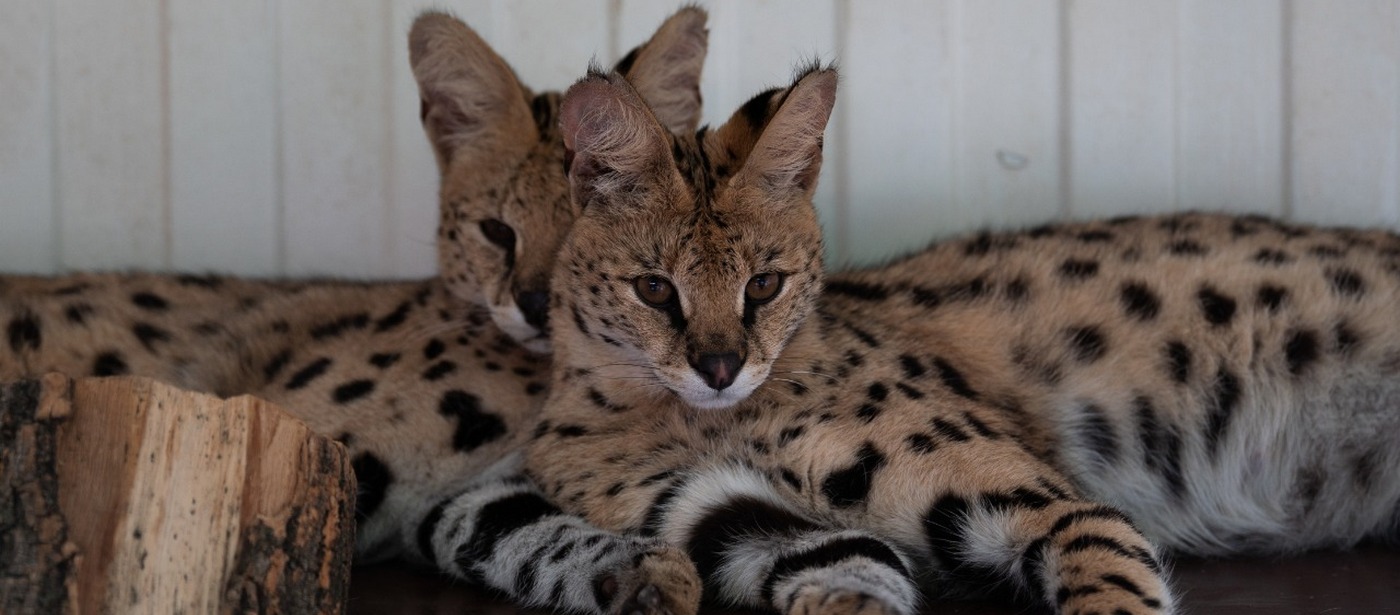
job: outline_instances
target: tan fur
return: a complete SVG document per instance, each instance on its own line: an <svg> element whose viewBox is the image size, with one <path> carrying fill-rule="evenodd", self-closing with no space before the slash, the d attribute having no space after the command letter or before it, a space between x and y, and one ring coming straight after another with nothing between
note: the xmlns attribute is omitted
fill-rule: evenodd
<svg viewBox="0 0 1400 615"><path fill-rule="evenodd" d="M527 319L516 299L527 293L547 294L549 276L559 243L577 214L561 174L565 153L557 128L557 93L534 94L517 79L513 71L468 26L444 14L428 13L418 20L410 33L410 58L423 102L424 124L441 168L439 239L439 276L453 293L464 300L488 307L498 327L534 351L548 350L547 329ZM636 49L627 61L628 73L668 125L692 129L700 115L698 85L707 44L704 10L688 6L666 21L651 40ZM515 241L509 250L486 239L480 224L491 219L511 228Z"/></svg>
<svg viewBox="0 0 1400 615"><path fill-rule="evenodd" d="M1185 214L1076 223L947 242L886 266L831 276L820 293L820 239L805 178L819 162L811 126L826 120L808 109L829 78L816 71L776 102L740 170L725 177L635 108L564 127L568 130L627 130L643 139L620 146L672 153L651 164L631 164L625 192L599 193L564 244L557 280L556 370L542 435L530 449L529 470L561 502L605 527L637 529L651 522L674 478L734 467L757 470L793 505L831 526L868 529L933 562L953 582L947 561L1006 572L1034 548L1048 576L1032 597L1066 612L1154 612L1174 609L1153 545L1134 526L1174 551L1205 555L1285 552L1396 537L1400 527L1400 381L1396 369L1400 342L1400 238L1391 232L1294 226L1259 217ZM694 354L724 351L744 356L744 372L730 388L706 387L695 374ZM777 297L749 314L742 293L752 275L781 272L786 284ZM596 76L578 86L585 97L635 107L624 83ZM677 291L675 307L648 305L633 289L638 278L667 280ZM723 126L716 134L754 134Z"/></svg>
<svg viewBox="0 0 1400 615"><path fill-rule="evenodd" d="M562 141L556 127L558 93L533 94L491 48L464 23L433 11L418 18L410 34L410 57L423 101L424 125L441 170L440 276L426 281L382 283L319 281L284 282L221 277L132 274L77 274L58 278L0 277L0 380L58 371L76 376L134 374L154 377L186 388L226 395L253 394L280 404L319 433L340 439L351 450L362 493L383 498L357 528L358 552L365 557L398 556L421 559L404 524L415 524L435 505L520 448L535 423L547 383L548 359L539 355L541 330L522 325L513 296L525 289L545 290L556 247L577 212L568 201ZM692 6L671 17L630 63L644 87L676 115L666 118L676 126L694 126L699 112L697 84L706 46L705 12ZM633 592L652 585L662 589L656 608L680 615L693 610L698 594L692 565L674 549L661 549L638 561L614 591ZM479 222L499 219L517 234L510 267L503 251L483 238Z"/></svg>

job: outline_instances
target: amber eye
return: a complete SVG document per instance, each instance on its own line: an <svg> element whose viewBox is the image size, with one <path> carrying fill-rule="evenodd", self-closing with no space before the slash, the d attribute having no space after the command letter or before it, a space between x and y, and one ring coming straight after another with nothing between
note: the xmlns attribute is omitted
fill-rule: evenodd
<svg viewBox="0 0 1400 615"><path fill-rule="evenodd" d="M513 250L515 243L515 234L511 227L497 219L489 219L481 222L479 226L484 236L493 243L507 250Z"/></svg>
<svg viewBox="0 0 1400 615"><path fill-rule="evenodd" d="M675 293L673 285L668 281L658 276L639 277L634 283L637 294L646 303L654 307L663 307L674 301Z"/></svg>
<svg viewBox="0 0 1400 615"><path fill-rule="evenodd" d="M745 296L746 301L752 303L764 303L772 299L782 287L783 277L780 273L764 273L753 276L746 285Z"/></svg>

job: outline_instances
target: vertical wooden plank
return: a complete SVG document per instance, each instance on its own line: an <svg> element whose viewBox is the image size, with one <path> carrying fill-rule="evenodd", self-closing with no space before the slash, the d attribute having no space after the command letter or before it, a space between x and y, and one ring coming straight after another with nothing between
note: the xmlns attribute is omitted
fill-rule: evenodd
<svg viewBox="0 0 1400 615"><path fill-rule="evenodd" d="M494 0L492 14L492 36L488 41L511 65L523 81L534 90L562 90L584 75L591 58L608 67L615 61L610 48L612 19L608 0L573 0L564 3L544 0Z"/></svg>
<svg viewBox="0 0 1400 615"><path fill-rule="evenodd" d="M931 3L918 0L883 0L850 6L844 22L846 41L841 63L842 79L838 110L845 125L843 148L846 179L845 189L850 226L843 250L852 263L869 263L925 244L929 238L943 233L940 225L955 194L953 169L954 147L953 96L955 79L953 9L949 3Z"/></svg>
<svg viewBox="0 0 1400 615"><path fill-rule="evenodd" d="M1319 0L1296 0L1291 20L1292 88L1291 185L1295 217L1306 222L1400 225L1400 67L1400 4L1392 0L1358 0L1341 5Z"/></svg>
<svg viewBox="0 0 1400 615"><path fill-rule="evenodd" d="M280 2L279 6L281 170L285 272L295 275L342 275L376 277L391 274L389 239L384 230L387 208L385 160L388 143L387 6L375 0L347 0L340 2Z"/></svg>
<svg viewBox="0 0 1400 615"><path fill-rule="evenodd" d="M87 269L162 268L168 264L167 158L165 125L164 40L160 0L55 0L55 101L62 266Z"/></svg>
<svg viewBox="0 0 1400 615"><path fill-rule="evenodd" d="M56 235L53 212L54 202L52 66L51 44L53 31L51 3L15 1L5 3L4 19L0 19L0 96L0 208L5 222L0 225L0 271L8 273L52 273L57 266Z"/></svg>
<svg viewBox="0 0 1400 615"><path fill-rule="evenodd" d="M955 4L954 60L955 70L953 126L955 140L952 175L955 199L936 205L939 234L985 227L1019 227L1044 222L1062 214L1060 103L1061 10L1057 3L1008 0L961 0Z"/></svg>
<svg viewBox="0 0 1400 615"><path fill-rule="evenodd" d="M169 3L170 176L172 267L182 270L207 270L243 274L268 275L278 273L278 193L276 181L276 134L275 25L270 3L209 0L185 0Z"/></svg>
<svg viewBox="0 0 1400 615"><path fill-rule="evenodd" d="M1111 0L1079 0L1068 5L1068 48L1069 212L1076 218L1172 210L1175 206L1175 118L1174 99L1176 3L1170 0L1142 0L1134 3Z"/></svg>
<svg viewBox="0 0 1400 615"><path fill-rule="evenodd" d="M1183 208L1282 215L1283 211L1283 102L1282 4L1273 0L1243 0L1222 3L1215 0L1180 0L1177 161L1177 202Z"/></svg>

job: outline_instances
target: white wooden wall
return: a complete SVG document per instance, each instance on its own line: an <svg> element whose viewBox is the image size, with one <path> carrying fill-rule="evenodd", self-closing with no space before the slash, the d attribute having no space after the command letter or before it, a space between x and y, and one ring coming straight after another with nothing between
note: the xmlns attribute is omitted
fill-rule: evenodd
<svg viewBox="0 0 1400 615"><path fill-rule="evenodd" d="M976 228L1018 226L1061 218L1196 208L1269 213L1306 221L1400 227L1400 0L717 0L711 3L711 51L704 84L707 119L717 121L760 88L784 83L802 57L839 61L843 79L819 199L834 262L867 262L948 234ZM656 0L0 0L0 272L34 272L127 268L202 270L268 275L422 276L434 269L435 169L420 129L404 39L411 19L424 5L449 8L467 20L535 87L566 87L593 57L608 63L645 38L676 3Z"/></svg>

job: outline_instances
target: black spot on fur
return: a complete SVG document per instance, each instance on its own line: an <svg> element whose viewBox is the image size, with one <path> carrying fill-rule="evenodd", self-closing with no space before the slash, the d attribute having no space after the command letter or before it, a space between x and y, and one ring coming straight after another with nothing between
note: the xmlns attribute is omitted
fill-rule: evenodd
<svg viewBox="0 0 1400 615"><path fill-rule="evenodd" d="M965 442L971 440L970 436L958 426L947 420L940 417L934 417L930 422L936 433L946 439L956 442Z"/></svg>
<svg viewBox="0 0 1400 615"><path fill-rule="evenodd" d="M1114 235L1108 231L1098 230L1092 230L1080 233L1075 237L1080 241L1084 243L1103 243L1113 241Z"/></svg>
<svg viewBox="0 0 1400 615"><path fill-rule="evenodd" d="M939 378L947 388L959 396L969 399L975 400L978 396L977 392L971 388L963 374L942 358L935 357L932 362L934 368L938 373Z"/></svg>
<svg viewBox="0 0 1400 615"><path fill-rule="evenodd" d="M176 276L175 280L178 284L188 287L196 287L211 290L215 290L219 288L223 285L223 280L217 276L211 275L194 275L186 274Z"/></svg>
<svg viewBox="0 0 1400 615"><path fill-rule="evenodd" d="M780 476L784 482L788 484L793 490L800 492L802 491L802 484L800 479L795 472L788 468L785 467L780 469Z"/></svg>
<svg viewBox="0 0 1400 615"><path fill-rule="evenodd" d="M358 379L343 384L334 389L332 396L333 400L338 404L345 404L351 402L369 395L375 389L375 382L367 379Z"/></svg>
<svg viewBox="0 0 1400 615"><path fill-rule="evenodd" d="M903 395L912 400L922 399L925 395L925 393L911 386L904 382L898 382L894 385Z"/></svg>
<svg viewBox="0 0 1400 615"><path fill-rule="evenodd" d="M1202 287L1197 294L1198 303L1204 317L1211 325L1220 326L1228 324L1232 319L1236 310L1236 301L1209 287Z"/></svg>
<svg viewBox="0 0 1400 615"><path fill-rule="evenodd" d="M792 427L786 428L780 431L777 441L778 447L783 447L802 435L805 431L805 427L801 425L797 425Z"/></svg>
<svg viewBox="0 0 1400 615"><path fill-rule="evenodd" d="M926 434L918 433L914 433L906 437L906 443L908 447L912 452L920 454L927 454L933 452L936 448L936 444L932 437Z"/></svg>
<svg viewBox="0 0 1400 615"><path fill-rule="evenodd" d="M290 361L292 357L292 351L289 349L285 349L270 359L264 367L264 380L269 382L275 380Z"/></svg>
<svg viewBox="0 0 1400 615"><path fill-rule="evenodd" d="M834 471L825 478L822 485L822 492L833 507L846 508L861 504L867 496L872 486L875 475L886 464L886 457L870 442L865 442L856 454L856 458L853 464L845 469Z"/></svg>
<svg viewBox="0 0 1400 615"><path fill-rule="evenodd" d="M1026 300L1030 295L1029 281L1023 277L1017 277L1007 282L1005 286L1005 295L1008 300L1014 303L1020 303Z"/></svg>
<svg viewBox="0 0 1400 615"><path fill-rule="evenodd" d="M1360 336L1352 326L1344 320L1335 324L1333 330L1335 345L1337 352L1345 356L1350 355L1356 350L1361 340Z"/></svg>
<svg viewBox="0 0 1400 615"><path fill-rule="evenodd" d="M880 406L870 403L865 403L858 407L855 414L859 418L866 423L872 422L883 410Z"/></svg>
<svg viewBox="0 0 1400 615"><path fill-rule="evenodd" d="M888 397L889 389L885 384L879 382L875 382L868 387L867 394L868 398L875 402L879 402L883 401Z"/></svg>
<svg viewBox="0 0 1400 615"><path fill-rule="evenodd" d="M1366 285L1363 279L1356 271L1349 269L1330 269L1327 274L1331 289L1339 296L1351 298L1356 298L1365 294Z"/></svg>
<svg viewBox="0 0 1400 615"><path fill-rule="evenodd" d="M593 388L589 388L587 394L590 401L596 406L611 412L621 412L628 409L624 406L615 404L604 396L602 393Z"/></svg>
<svg viewBox="0 0 1400 615"><path fill-rule="evenodd" d="M457 420L452 443L453 448L460 452L469 452L483 445L494 441L506 434L505 424L500 416L482 409L479 397L460 390L451 390L444 393L439 405L440 414Z"/></svg>
<svg viewBox="0 0 1400 615"><path fill-rule="evenodd" d="M423 372L422 378L428 381L436 381L452 373L456 370L457 366L454 362L445 360L436 363Z"/></svg>
<svg viewBox="0 0 1400 615"><path fill-rule="evenodd" d="M829 293L845 296L867 301L880 301L888 298L890 292L888 288L881 285L838 280L829 282L825 285L824 290Z"/></svg>
<svg viewBox="0 0 1400 615"><path fill-rule="evenodd" d="M156 350L156 344L170 341L171 337L168 331L148 323L136 323L132 328L133 333L144 347L153 354Z"/></svg>
<svg viewBox="0 0 1400 615"><path fill-rule="evenodd" d="M587 429L580 425L559 425L553 430L559 437L566 438L579 437L587 434Z"/></svg>
<svg viewBox="0 0 1400 615"><path fill-rule="evenodd" d="M427 343L423 350L424 359L431 360L435 359L445 352L446 346L441 340L434 338Z"/></svg>
<svg viewBox="0 0 1400 615"><path fill-rule="evenodd" d="M1210 456L1214 459L1224 438L1242 395L1241 383L1235 374L1222 366L1217 373L1212 386L1211 396L1207 402L1207 424L1205 434L1205 440Z"/></svg>
<svg viewBox="0 0 1400 615"><path fill-rule="evenodd" d="M395 310L376 321L374 330L378 333L389 331L405 322L412 306L411 302L405 300L395 308Z"/></svg>
<svg viewBox="0 0 1400 615"><path fill-rule="evenodd" d="M844 322L843 326L851 332L857 339L870 348L879 348L881 344L875 336L867 331L848 322Z"/></svg>
<svg viewBox="0 0 1400 615"><path fill-rule="evenodd" d="M1183 384L1187 382L1189 378L1193 359L1192 351L1181 341L1171 341L1166 346L1164 352L1167 370L1173 381Z"/></svg>
<svg viewBox="0 0 1400 615"><path fill-rule="evenodd" d="M1102 358L1107 353L1107 342L1103 333L1098 327L1093 326L1069 327L1064 332L1065 337L1076 360L1082 363L1092 363Z"/></svg>
<svg viewBox="0 0 1400 615"><path fill-rule="evenodd" d="M1128 282L1121 287L1120 297L1123 307L1127 315L1141 321L1149 321L1154 319L1158 316L1161 306L1161 300L1147 285L1141 282Z"/></svg>
<svg viewBox="0 0 1400 615"><path fill-rule="evenodd" d="M388 466L372 453L364 452L352 458L352 468L359 488L357 496L356 511L357 521L363 522L373 516L384 500L394 477Z"/></svg>
<svg viewBox="0 0 1400 615"><path fill-rule="evenodd" d="M1352 460L1351 465L1353 481L1359 492L1367 494L1371 493L1375 485L1378 473L1385 456L1383 451L1379 449L1370 449L1355 456Z"/></svg>
<svg viewBox="0 0 1400 615"><path fill-rule="evenodd" d="M134 305L143 309L150 311L163 311L169 309L169 304L167 300L156 294L148 292L137 292L132 295L131 299Z"/></svg>
<svg viewBox="0 0 1400 615"><path fill-rule="evenodd" d="M1320 357L1320 347L1317 332L1306 329L1295 329L1288 332L1284 346L1285 359L1290 373L1294 375L1299 375Z"/></svg>
<svg viewBox="0 0 1400 615"><path fill-rule="evenodd" d="M342 316L331 321L313 327L310 331L312 339L319 340L336 337L349 330L363 329L368 326L369 318L368 313L356 313Z"/></svg>
<svg viewBox="0 0 1400 615"><path fill-rule="evenodd" d="M531 382L526 384L525 391L527 395L535 396L545 391L546 386L541 383L537 382Z"/></svg>
<svg viewBox="0 0 1400 615"><path fill-rule="evenodd" d="M37 350L42 342L41 328L39 319L31 313L24 312L14 318L7 324L7 336L10 348L14 353L18 354L26 350Z"/></svg>
<svg viewBox="0 0 1400 615"><path fill-rule="evenodd" d="M1277 313L1287 300L1288 294L1287 290L1278 286L1266 284L1259 287L1256 295L1257 303L1260 307L1267 310L1271 313Z"/></svg>
<svg viewBox="0 0 1400 615"><path fill-rule="evenodd" d="M108 351L100 354L95 358L92 369L92 375L97 376L113 376L129 374L129 367L119 353L115 351Z"/></svg>
<svg viewBox="0 0 1400 615"><path fill-rule="evenodd" d="M1254 255L1253 260L1259 264L1276 266L1286 264L1292 261L1293 257L1283 251L1267 248L1262 248Z"/></svg>
<svg viewBox="0 0 1400 615"><path fill-rule="evenodd" d="M1209 251L1203 245L1195 241L1187 239L1181 239L1168 244L1167 249L1170 254L1181 256L1200 256L1204 255Z"/></svg>
<svg viewBox="0 0 1400 615"><path fill-rule="evenodd" d="M1138 423L1139 438L1144 454L1144 464L1164 478L1169 491L1178 501L1185 496L1185 482L1182 469L1181 450L1181 438L1174 428L1160 421L1150 399L1145 396L1139 396L1134 402L1134 409Z"/></svg>
<svg viewBox="0 0 1400 615"><path fill-rule="evenodd" d="M76 303L66 307L64 311L65 317L71 324L83 324L88 316L92 315L94 311L92 306L86 303Z"/></svg>
<svg viewBox="0 0 1400 615"><path fill-rule="evenodd" d="M369 363L379 368L383 369L393 365L402 357L399 353L375 353L369 359Z"/></svg>
<svg viewBox="0 0 1400 615"><path fill-rule="evenodd" d="M1100 266L1099 261L1075 259L1070 259L1063 262L1058 269L1059 275L1068 280L1082 280L1091 278L1098 274Z"/></svg>
<svg viewBox="0 0 1400 615"><path fill-rule="evenodd" d="M316 360L296 372L286 384L286 389L291 390L299 389L304 387L316 378L325 373L332 363L332 359L323 357Z"/></svg>
<svg viewBox="0 0 1400 615"><path fill-rule="evenodd" d="M1120 454L1117 434L1102 408L1096 404L1090 403L1081 407L1079 419L1074 428L1078 441L1094 455L1099 465L1106 468L1116 464Z"/></svg>

